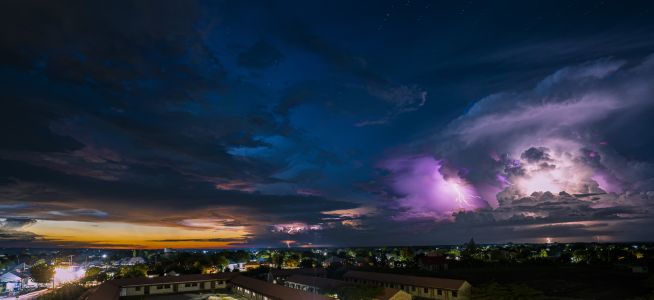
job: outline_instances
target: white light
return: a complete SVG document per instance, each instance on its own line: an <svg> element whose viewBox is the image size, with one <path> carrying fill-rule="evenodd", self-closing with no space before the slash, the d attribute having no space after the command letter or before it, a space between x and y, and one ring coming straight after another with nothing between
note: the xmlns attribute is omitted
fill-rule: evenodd
<svg viewBox="0 0 654 300"><path fill-rule="evenodd" d="M54 269L55 273L53 280L56 285L60 285L64 283L78 280L84 276L85 272L85 268L69 267L57 267Z"/></svg>
<svg viewBox="0 0 654 300"><path fill-rule="evenodd" d="M108 255L104 254L103 253L102 258L107 258L107 256Z"/></svg>

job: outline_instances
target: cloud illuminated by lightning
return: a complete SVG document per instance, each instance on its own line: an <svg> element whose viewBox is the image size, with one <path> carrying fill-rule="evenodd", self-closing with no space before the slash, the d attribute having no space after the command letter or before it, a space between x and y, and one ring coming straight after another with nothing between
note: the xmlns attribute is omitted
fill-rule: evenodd
<svg viewBox="0 0 654 300"><path fill-rule="evenodd" d="M394 191L402 197L398 199L398 203L405 211L396 218L402 219L419 218L429 218L446 219L451 217L452 213L462 210L473 210L487 205L477 195L474 188L463 178L459 174L457 170L445 167L443 162L428 156L401 158L386 161L382 166L393 173L391 185Z"/></svg>

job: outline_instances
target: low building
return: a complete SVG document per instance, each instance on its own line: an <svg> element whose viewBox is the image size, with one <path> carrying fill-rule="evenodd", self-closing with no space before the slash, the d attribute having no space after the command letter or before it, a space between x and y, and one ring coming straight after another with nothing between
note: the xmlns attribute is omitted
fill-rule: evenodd
<svg viewBox="0 0 654 300"><path fill-rule="evenodd" d="M284 281L289 277L293 275L304 275L318 277L326 277L327 273L325 269L321 268L299 268L297 269L271 269L268 274L267 279L270 282L283 285Z"/></svg>
<svg viewBox="0 0 654 300"><path fill-rule="evenodd" d="M241 262L230 262L225 268L233 272L235 270L241 271L242 272L246 271L245 267L245 263Z"/></svg>
<svg viewBox="0 0 654 300"><path fill-rule="evenodd" d="M4 285L4 290L10 292L19 292L27 283L28 279L23 276L20 276L20 273L13 271L15 272L7 272L1 275L0 276L0 284Z"/></svg>
<svg viewBox="0 0 654 300"><path fill-rule="evenodd" d="M333 299L312 293L298 290L260 280L244 276L237 276L232 281L232 291L248 299L255 300L333 300Z"/></svg>
<svg viewBox="0 0 654 300"><path fill-rule="evenodd" d="M301 275L292 275L285 281L284 285L288 287L312 293L327 295L331 295L338 291L338 289L349 286L353 286L353 284L348 282L325 278ZM380 294L376 296L373 300L412 300L412 295L398 289L383 287Z"/></svg>
<svg viewBox="0 0 654 300"><path fill-rule="evenodd" d="M105 282L79 300L115 300L124 297L144 297L150 295L165 295L189 293L206 292L221 289L231 289L231 292L252 300L326 300L331 299L319 295L297 290L255 279L236 273L223 273L200 275L167 276L151 278L133 278L112 280Z"/></svg>
<svg viewBox="0 0 654 300"><path fill-rule="evenodd" d="M166 276L150 278L134 278L120 279L108 281L100 285L96 290L88 296L87 300L112 300L127 296L138 296L168 294L210 291L218 289L227 289L232 278L239 275L236 273L216 273L218 274L199 275Z"/></svg>
<svg viewBox="0 0 654 300"><path fill-rule="evenodd" d="M467 281L463 280L428 277L403 275L386 273L367 272L357 271L349 271L343 276L345 281L357 284L367 284L399 289L404 291L416 297L444 300L454 300L469 299L469 295L471 286Z"/></svg>

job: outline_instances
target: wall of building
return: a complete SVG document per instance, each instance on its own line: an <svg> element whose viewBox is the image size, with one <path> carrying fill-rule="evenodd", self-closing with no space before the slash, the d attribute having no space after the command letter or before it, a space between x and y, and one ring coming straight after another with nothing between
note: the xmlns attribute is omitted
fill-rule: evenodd
<svg viewBox="0 0 654 300"><path fill-rule="evenodd" d="M321 291L316 287L315 287L298 283L290 282L286 281L284 285L287 287L289 287L295 289L309 292L314 293L318 293Z"/></svg>
<svg viewBox="0 0 654 300"><path fill-rule="evenodd" d="M198 291L202 289L203 285L203 283L199 282L189 282L187 283L178 283L177 286L177 291L180 292L185 292Z"/></svg>
<svg viewBox="0 0 654 300"><path fill-rule="evenodd" d="M139 286L137 287L125 287L121 288L121 292L120 295L123 296L135 296L144 295L145 286Z"/></svg>
<svg viewBox="0 0 654 300"><path fill-rule="evenodd" d="M155 285L149 286L149 294L161 294L172 293L174 292L173 285L174 284L163 284L161 285Z"/></svg>
<svg viewBox="0 0 654 300"><path fill-rule="evenodd" d="M149 294L160 294L180 292L189 292L205 290L220 289L224 289L228 288L228 280L217 280L215 281L204 281L184 283L170 283L170 288L165 288L166 284L163 284L164 288L160 289L158 287L163 285L153 285L131 286L121 288L120 296L135 296L144 295L146 286L149 288ZM175 291L175 285L177 289Z"/></svg>
<svg viewBox="0 0 654 300"><path fill-rule="evenodd" d="M242 287L240 286L234 286L232 290L235 293L249 300L274 300L250 290Z"/></svg>
<svg viewBox="0 0 654 300"><path fill-rule="evenodd" d="M368 280L360 280L362 279L355 280L352 278L346 278L345 281L360 284L371 284L386 287L399 289L414 296L418 297L441 300L465 300L469 298L465 296L469 293L471 285L466 282L459 291L455 291L458 296L454 297L454 291L442 289L427 288L415 286L398 284L396 283L387 283Z"/></svg>

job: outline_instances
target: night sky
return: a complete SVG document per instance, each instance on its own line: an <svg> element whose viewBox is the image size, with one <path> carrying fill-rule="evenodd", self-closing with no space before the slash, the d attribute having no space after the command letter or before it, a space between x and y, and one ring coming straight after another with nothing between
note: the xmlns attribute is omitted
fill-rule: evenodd
<svg viewBox="0 0 654 300"><path fill-rule="evenodd" d="M654 2L648 1L195 1L1 1L0 7L0 245L22 247L62 247L171 248L410 245L459 244L473 237L479 242L651 241L654 231Z"/></svg>

